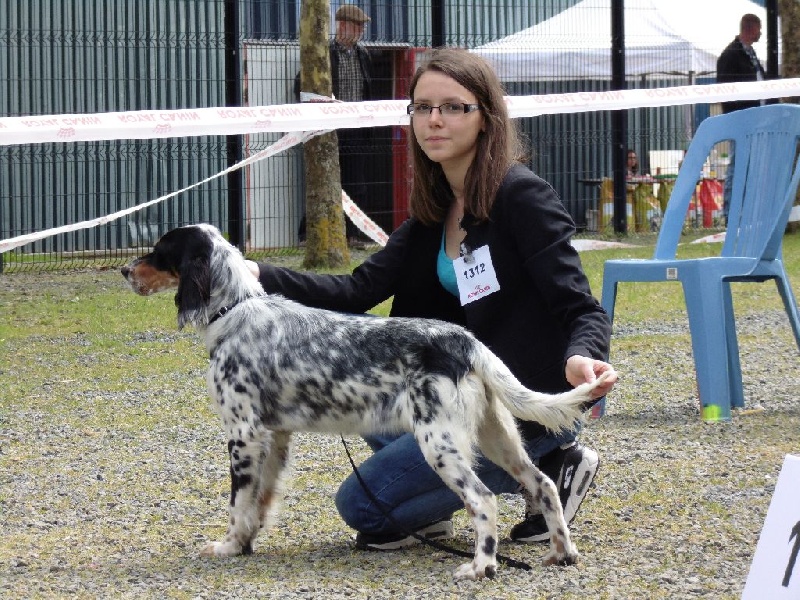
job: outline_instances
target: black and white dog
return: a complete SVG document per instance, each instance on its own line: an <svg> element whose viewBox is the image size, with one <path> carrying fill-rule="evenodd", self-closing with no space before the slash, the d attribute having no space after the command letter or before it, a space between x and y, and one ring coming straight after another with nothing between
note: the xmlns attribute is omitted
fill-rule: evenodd
<svg viewBox="0 0 800 600"><path fill-rule="evenodd" d="M496 571L496 498L472 471L475 447L523 484L540 504L551 534L550 549L543 564L571 564L578 558L553 483L534 466L524 451L513 417L539 422L554 431L570 428L594 402L591 393L611 373L562 395L545 395L525 389L491 351L460 326L432 320L350 316L306 307L278 295L266 295L239 252L211 225L195 225L169 231L156 244L152 252L131 262L121 272L136 293L146 295L177 287L178 326L191 324L203 335L211 359L207 382L227 433L232 483L228 532L222 541L207 545L201 554L227 556L249 553L260 528L268 529L281 501L283 484L290 457L292 431L357 434L408 431L414 434L428 463L463 501L474 526L476 538L474 559L455 570L455 578L493 577Z"/></svg>

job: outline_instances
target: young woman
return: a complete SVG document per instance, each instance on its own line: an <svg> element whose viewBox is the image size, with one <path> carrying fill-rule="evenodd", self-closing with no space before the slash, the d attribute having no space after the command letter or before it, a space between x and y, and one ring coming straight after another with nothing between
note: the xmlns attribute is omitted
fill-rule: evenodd
<svg viewBox="0 0 800 600"><path fill-rule="evenodd" d="M592 295L577 253L569 242L576 228L552 187L523 166L515 128L508 116L502 87L494 71L483 59L463 50L444 48L434 50L410 83L410 141L414 178L410 201L411 217L390 236L388 243L347 276L301 273L264 264L253 265L266 292L281 293L304 304L346 312L363 312L393 296L391 316L434 318L462 324L489 346L528 388L551 393L565 391L612 368L606 361L611 329L608 317ZM397 525L433 538L453 536L451 514L464 507L425 461L411 433L397 437L377 436L366 440L375 453L359 467L361 475L385 509L375 506L353 475L342 483L335 500L342 518L358 532L356 543L359 548L389 550L417 542ZM536 423L520 422L520 428L529 454L557 484L568 523L572 520L595 475L599 461L596 453L575 443L576 432L555 436ZM522 541L544 541L549 538L546 525L535 504L529 501L525 520L513 528L511 538ZM494 494L519 492L519 483L486 459L479 459L477 473ZM612 388L614 377L600 391L602 396Z"/></svg>

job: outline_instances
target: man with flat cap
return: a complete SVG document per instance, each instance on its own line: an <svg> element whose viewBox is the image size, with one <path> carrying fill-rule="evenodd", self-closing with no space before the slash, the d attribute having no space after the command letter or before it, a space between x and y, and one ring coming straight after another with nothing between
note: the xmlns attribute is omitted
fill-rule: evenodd
<svg viewBox="0 0 800 600"><path fill-rule="evenodd" d="M372 19L355 5L346 4L339 7L335 14L336 32L334 39L330 42L330 51L333 95L338 99L349 102L371 100L371 63L369 54L365 47L359 43L363 36L366 24Z"/></svg>
<svg viewBox="0 0 800 600"><path fill-rule="evenodd" d="M358 7L352 4L344 4L339 7L335 14L336 32L329 45L331 66L332 92L335 99L347 102L356 102L372 100L371 60L369 52L360 42L363 36L366 24L372 19ZM340 129L337 132L339 143L340 172L342 187L356 204L362 207L368 201L365 171L365 163L373 152L373 137L370 128ZM358 231L348 219L347 224L347 238L351 246L362 248L364 244L359 238ZM300 225L299 235L301 242L305 237L305 216ZM299 100L300 84L300 76L298 72L295 82L295 93Z"/></svg>

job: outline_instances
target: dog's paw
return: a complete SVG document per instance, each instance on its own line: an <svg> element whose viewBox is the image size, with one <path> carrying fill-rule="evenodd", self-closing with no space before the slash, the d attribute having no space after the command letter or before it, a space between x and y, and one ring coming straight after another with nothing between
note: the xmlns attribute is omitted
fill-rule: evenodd
<svg viewBox="0 0 800 600"><path fill-rule="evenodd" d="M497 566L496 561L480 561L480 563L477 558L471 562L463 564L453 573L454 580L463 580L461 579L476 580L484 578L492 579L496 576Z"/></svg>
<svg viewBox="0 0 800 600"><path fill-rule="evenodd" d="M542 561L542 566L567 566L577 564L580 556L576 549L574 549L564 552L559 552L555 549L551 549Z"/></svg>
<svg viewBox="0 0 800 600"><path fill-rule="evenodd" d="M225 557L236 556L244 554L248 554L252 553L252 549L242 547L242 545L234 541L226 541L222 542L212 542L205 546L200 552L200 556Z"/></svg>

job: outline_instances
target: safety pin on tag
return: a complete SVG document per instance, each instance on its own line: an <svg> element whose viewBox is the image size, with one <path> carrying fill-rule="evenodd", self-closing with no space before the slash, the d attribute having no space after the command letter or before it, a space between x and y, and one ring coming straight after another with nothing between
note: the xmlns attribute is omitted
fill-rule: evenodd
<svg viewBox="0 0 800 600"><path fill-rule="evenodd" d="M460 245L460 255L464 260L465 264L470 264L475 263L475 258L472 253L472 251L469 246L468 247L463 241Z"/></svg>

